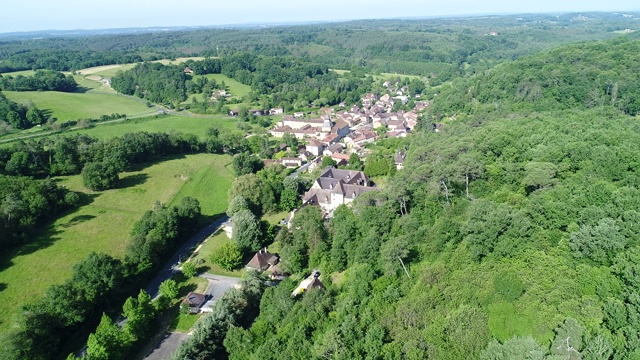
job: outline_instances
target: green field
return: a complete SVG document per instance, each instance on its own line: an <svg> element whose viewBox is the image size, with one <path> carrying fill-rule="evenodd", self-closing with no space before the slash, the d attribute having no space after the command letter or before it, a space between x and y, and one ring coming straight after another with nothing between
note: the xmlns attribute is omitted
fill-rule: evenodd
<svg viewBox="0 0 640 360"><path fill-rule="evenodd" d="M116 75L118 71L124 71L132 68L137 64L133 63L131 64L127 64L107 65L89 68L78 70L77 73L84 75L96 75L101 76L106 78L110 78Z"/></svg>
<svg viewBox="0 0 640 360"><path fill-rule="evenodd" d="M98 118L102 115L107 115L115 113L126 114L132 116L155 112L155 109L147 107L144 103L135 100L129 97L112 93L101 92L90 90L86 92L67 93L50 91L44 92L19 92L7 91L3 92L8 99L20 103L25 103L31 101L40 109L44 111L50 117L55 117L61 121L74 120L85 118Z"/></svg>
<svg viewBox="0 0 640 360"><path fill-rule="evenodd" d="M215 79L218 84L224 81L227 88L231 95L238 98L242 97L246 95L251 91L251 86L243 84L222 74L208 74L204 75L210 80ZM194 76L194 80L197 79L198 76Z"/></svg>
<svg viewBox="0 0 640 360"><path fill-rule="evenodd" d="M129 234L135 222L158 201L169 204L175 199L193 195L201 201L204 214L210 216L224 212L227 204L227 191L230 187L233 176L230 169L231 157L208 154L199 154L164 160L134 171L121 174L121 188L97 193L84 189L80 175L56 178L60 184L72 190L82 192L88 204L65 214L44 229L42 234L30 244L0 260L4 264L0 276L0 284L6 286L0 293L0 329L8 329L23 303L34 301L50 285L64 282L70 276L73 265L84 258L92 251L107 253L114 256L122 256L129 239Z"/></svg>
<svg viewBox="0 0 640 360"><path fill-rule="evenodd" d="M71 132L86 134L101 139L124 135L126 133L143 131L152 132L179 132L195 134L202 138L210 127L216 126L223 131L235 131L237 120L224 116L216 115L201 117L192 117L167 115L165 116L159 115L157 116L148 117L107 124L99 125L93 128L78 130Z"/></svg>
<svg viewBox="0 0 640 360"><path fill-rule="evenodd" d="M78 70L78 73L85 75L98 75L106 78L110 78L116 75L120 71L125 71L134 67L136 63L130 64L121 64L107 65L94 67ZM186 61L190 59L195 60L202 60L204 57L187 57L183 58L178 58L174 60L158 60L155 62L159 62L165 65L170 64L179 64Z"/></svg>
<svg viewBox="0 0 640 360"><path fill-rule="evenodd" d="M159 62L165 65L170 64L174 64L174 65L182 63L188 60L192 60L197 61L202 60L205 58L203 57L179 57L181 58L177 58L174 60L170 60L166 59L162 60L158 60L155 62Z"/></svg>
<svg viewBox="0 0 640 360"><path fill-rule="evenodd" d="M35 71L31 70L22 70L24 71L19 71L3 73L0 75L6 76L10 76L15 77L19 75L26 76L31 76L35 74Z"/></svg>
<svg viewBox="0 0 640 360"><path fill-rule="evenodd" d="M210 258L214 251L224 244L232 242L226 235L224 231L220 230L213 236L205 240L202 246L194 258L196 262L202 264L199 269L206 272L219 275L237 277L243 277L247 270L243 267L233 271L228 271L221 268L212 262Z"/></svg>
<svg viewBox="0 0 640 360"><path fill-rule="evenodd" d="M373 76L375 81L388 80L396 79L396 78L400 77L401 79L408 78L411 80L414 79L420 79L424 78L423 76L413 75L409 75L393 73L381 73L378 75L370 74L368 74ZM351 72L348 70L330 69L330 71L332 71L340 75L344 75Z"/></svg>

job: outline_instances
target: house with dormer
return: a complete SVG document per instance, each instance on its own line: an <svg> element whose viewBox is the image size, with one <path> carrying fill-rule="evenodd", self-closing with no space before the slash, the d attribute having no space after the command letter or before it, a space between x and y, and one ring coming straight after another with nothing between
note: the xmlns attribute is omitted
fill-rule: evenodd
<svg viewBox="0 0 640 360"><path fill-rule="evenodd" d="M303 197L303 205L309 205L320 206L325 213L332 213L339 205L348 204L362 194L377 189L372 186L369 178L364 172L360 171L336 169L332 167L328 167L323 170L310 189Z"/></svg>

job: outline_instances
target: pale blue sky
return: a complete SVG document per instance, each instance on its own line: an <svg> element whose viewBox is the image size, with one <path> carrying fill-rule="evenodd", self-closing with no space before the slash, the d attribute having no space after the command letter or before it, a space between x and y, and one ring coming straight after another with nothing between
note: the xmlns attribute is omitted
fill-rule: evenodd
<svg viewBox="0 0 640 360"><path fill-rule="evenodd" d="M537 12L624 11L640 10L639 1L621 0L543 0L533 1L505 0L405 0L401 1L377 0L326 0L316 1L294 0L194 0L188 1L160 0L0 0L0 32L28 31L50 29L61 30L159 26L187 26L233 24L256 22L276 22L338 20L430 16Z"/></svg>

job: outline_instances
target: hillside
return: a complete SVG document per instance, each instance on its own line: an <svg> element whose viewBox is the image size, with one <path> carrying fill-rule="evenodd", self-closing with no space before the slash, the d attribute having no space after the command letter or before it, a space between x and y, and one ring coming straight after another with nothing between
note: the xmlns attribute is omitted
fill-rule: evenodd
<svg viewBox="0 0 640 360"><path fill-rule="evenodd" d="M636 74L625 76L635 66L636 40L614 40L609 42L571 46L502 66L471 80L487 104L512 90L514 80L536 75L540 61L548 64L539 81L557 70L569 77L592 67L591 76L546 86L537 113L517 112L530 106L524 99L509 98L501 112L473 114L472 109L454 102L450 110L472 113L451 121L439 132L419 132L409 137L405 167L388 180L386 188L358 199L353 207L338 209L326 228L314 207L306 207L294 219L291 232L285 231L277 237L285 269L291 257L306 265L306 275L318 268L327 290L313 290L293 300L290 293L298 282L289 280L265 291L260 304L260 315L251 323L233 323L223 340L202 325L199 333L173 356L179 360L183 354L206 354L237 359L362 359L632 359L640 356L637 295L639 290L640 232L638 228L640 184L638 154L640 150L640 127L628 108L619 108L611 98L595 106L563 96L551 98L556 90L576 94L609 77L626 90ZM618 99L632 99L631 92L619 90ZM465 88L455 83L446 95ZM503 73L506 80L483 83L496 78ZM406 275L401 262L409 268Z"/></svg>
<svg viewBox="0 0 640 360"><path fill-rule="evenodd" d="M589 108L606 105L611 105L628 114L636 115L640 109L640 59L636 56L640 49L640 40L634 34L606 41L583 43L533 55L513 62L503 64L467 79L461 79L444 88L435 103L436 110L448 113L496 111L500 112L521 111L544 111L552 109Z"/></svg>

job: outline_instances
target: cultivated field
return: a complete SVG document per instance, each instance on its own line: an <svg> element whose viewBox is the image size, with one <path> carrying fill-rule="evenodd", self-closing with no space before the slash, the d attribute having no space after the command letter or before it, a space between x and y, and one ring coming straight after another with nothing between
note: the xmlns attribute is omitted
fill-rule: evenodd
<svg viewBox="0 0 640 360"><path fill-rule="evenodd" d="M63 282L70 277L73 265L84 258L92 251L107 253L116 256L123 255L134 223L157 201L169 204L184 196L194 196L201 201L204 215L211 216L224 213L227 203L227 193L233 178L230 168L231 158L227 156L207 154L200 154L163 160L121 175L121 188L98 193L89 191L82 186L81 176L62 177L55 180L71 189L84 193L86 204L66 214L44 228L43 232L33 243L18 250L0 257L0 283L3 289L0 293L0 331L9 329L22 304L35 301L49 285Z"/></svg>

